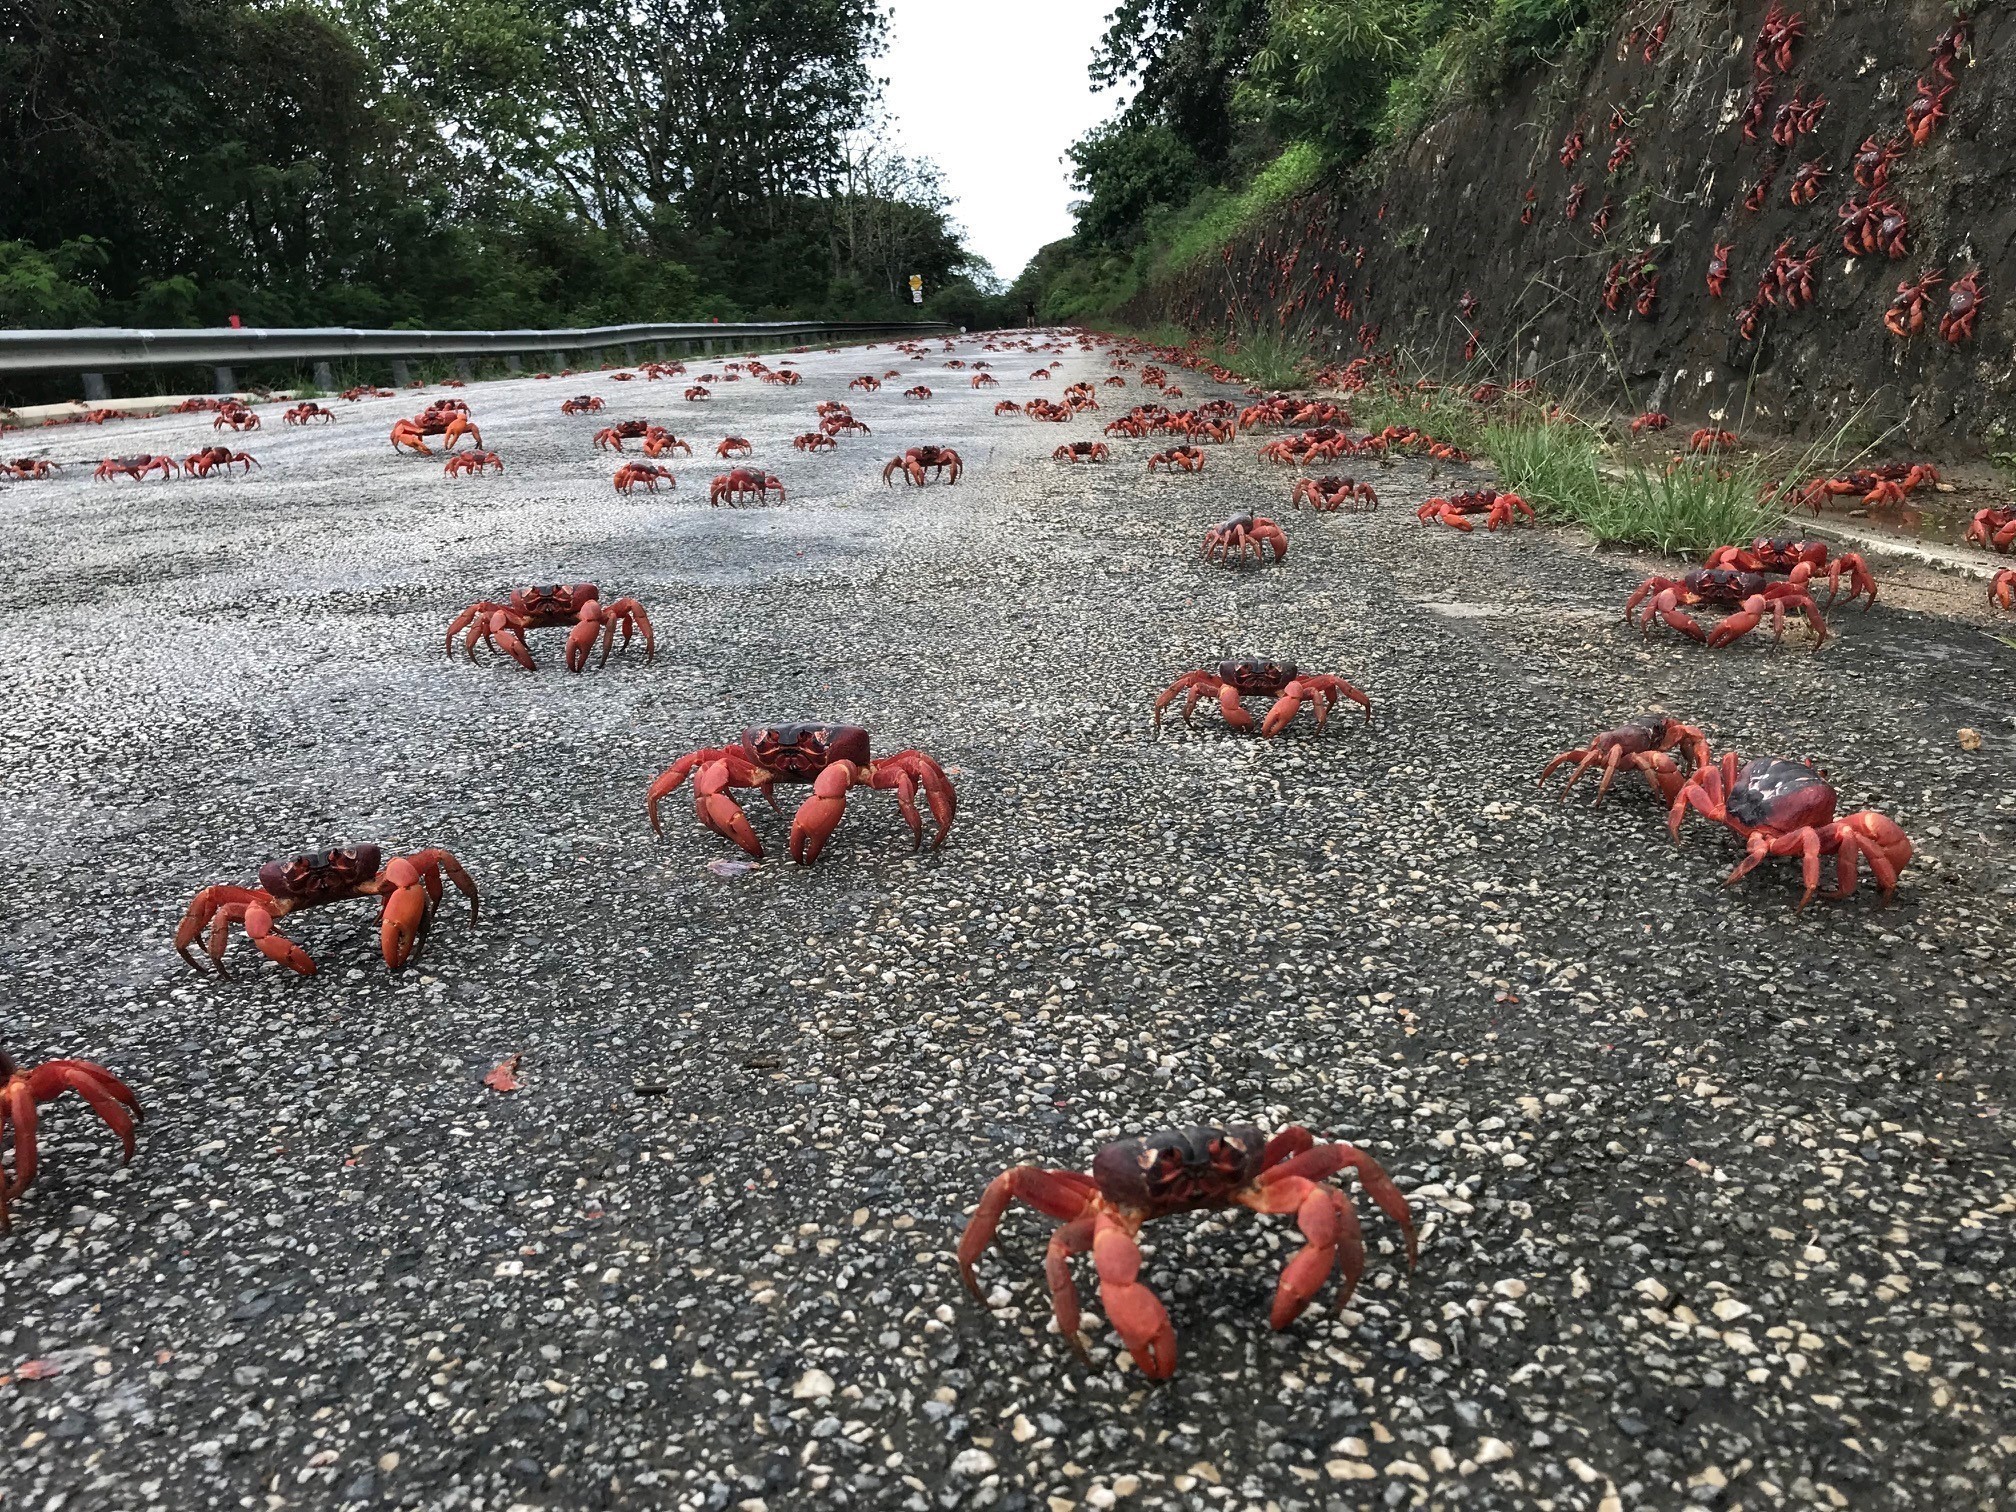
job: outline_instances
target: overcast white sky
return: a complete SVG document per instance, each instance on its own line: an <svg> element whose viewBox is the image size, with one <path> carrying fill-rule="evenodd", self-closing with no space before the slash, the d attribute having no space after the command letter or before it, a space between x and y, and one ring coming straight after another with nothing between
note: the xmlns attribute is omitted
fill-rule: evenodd
<svg viewBox="0 0 2016 1512"><path fill-rule="evenodd" d="M889 0L890 48L876 68L889 79L886 97L905 151L935 160L958 202L952 212L969 233L968 243L1011 282L1037 248L1070 232L1068 167L1061 158L1068 144L1115 109L1123 94L1092 91L1085 71L1111 2L1101 0Z"/></svg>

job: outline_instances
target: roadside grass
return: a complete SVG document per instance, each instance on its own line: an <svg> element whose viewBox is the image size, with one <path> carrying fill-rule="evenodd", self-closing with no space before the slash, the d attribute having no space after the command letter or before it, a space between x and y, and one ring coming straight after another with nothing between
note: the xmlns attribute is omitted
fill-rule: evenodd
<svg viewBox="0 0 2016 1512"><path fill-rule="evenodd" d="M1272 390L1284 390L1308 386L1315 363L1310 346L1300 337L1260 328L1253 328L1230 341L1219 343L1212 353L1214 360L1245 378L1252 385Z"/></svg>
<svg viewBox="0 0 2016 1512"><path fill-rule="evenodd" d="M1397 392L1375 385L1350 396L1349 407L1357 424L1369 431L1378 431L1394 425L1411 426L1471 453L1483 451L1490 412L1470 400L1466 393L1447 386L1426 391L1406 389Z"/></svg>
<svg viewBox="0 0 2016 1512"><path fill-rule="evenodd" d="M1524 497L1541 517L1578 523L1602 543L1649 548L1672 554L1693 554L1768 533L1783 516L1763 500L1771 487L1764 463L1757 459L1683 458L1664 468L1633 462L1614 472L1603 467L1605 447L1597 431L1584 423L1512 420L1486 424L1480 446L1498 467L1503 487Z"/></svg>

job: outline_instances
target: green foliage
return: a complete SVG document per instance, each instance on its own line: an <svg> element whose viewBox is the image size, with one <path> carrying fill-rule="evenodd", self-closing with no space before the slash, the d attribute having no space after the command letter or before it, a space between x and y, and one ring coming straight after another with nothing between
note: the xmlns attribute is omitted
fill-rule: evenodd
<svg viewBox="0 0 2016 1512"><path fill-rule="evenodd" d="M0 323L222 324L234 313L253 325L535 325L813 314L882 318L915 315L904 280L913 272L943 290L969 262L931 171L878 150L868 132L878 88L868 69L887 24L876 0L206 0L45 0L0 22Z"/></svg>
<svg viewBox="0 0 2016 1512"><path fill-rule="evenodd" d="M1156 262L1164 270L1179 269L1206 255L1216 254L1225 244L1258 223L1267 214L1316 184L1326 164L1321 150L1308 142L1291 143L1240 191L1228 194L1210 190L1194 199L1179 216L1172 218L1163 231L1165 246Z"/></svg>
<svg viewBox="0 0 2016 1512"><path fill-rule="evenodd" d="M64 242L48 255L25 243L0 240L0 326L64 326L89 324L97 315L98 297L80 276L104 262L104 253L90 237Z"/></svg>
<svg viewBox="0 0 2016 1512"><path fill-rule="evenodd" d="M1525 419L1487 425L1481 443L1498 469L1504 486L1526 498L1541 517L1574 521L1590 531L1599 542L1647 547L1670 553L1695 553L1769 532L1780 516L1760 500L1768 486L1762 465L1754 461L1731 464L1723 460L1683 460L1666 469L1634 464L1611 476L1603 468L1601 439L1592 428L1578 423Z"/></svg>

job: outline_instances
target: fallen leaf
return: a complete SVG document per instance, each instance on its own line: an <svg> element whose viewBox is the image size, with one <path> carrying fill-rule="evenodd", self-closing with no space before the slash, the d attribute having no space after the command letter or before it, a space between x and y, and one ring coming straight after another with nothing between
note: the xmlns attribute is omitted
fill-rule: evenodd
<svg viewBox="0 0 2016 1512"><path fill-rule="evenodd" d="M15 1373L19 1379L32 1381L50 1378L62 1374L64 1367L55 1361L47 1359L31 1359L18 1366Z"/></svg>
<svg viewBox="0 0 2016 1512"><path fill-rule="evenodd" d="M756 868L756 862L744 860L733 860L716 858L706 863L707 869L714 875L725 878L738 877Z"/></svg>
<svg viewBox="0 0 2016 1512"><path fill-rule="evenodd" d="M1956 734L1959 746L1963 750L1971 752L1981 750L1983 739L1979 731L1970 727L1961 727Z"/></svg>
<svg viewBox="0 0 2016 1512"><path fill-rule="evenodd" d="M515 1053L492 1069L483 1079L484 1085L499 1093L509 1093L518 1090L520 1085L515 1073L522 1058L521 1054Z"/></svg>

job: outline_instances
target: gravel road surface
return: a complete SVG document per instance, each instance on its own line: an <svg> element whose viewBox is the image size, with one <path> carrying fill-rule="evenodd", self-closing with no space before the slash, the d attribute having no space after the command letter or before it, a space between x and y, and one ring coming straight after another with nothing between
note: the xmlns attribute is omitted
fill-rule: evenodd
<svg viewBox="0 0 2016 1512"><path fill-rule="evenodd" d="M263 467L232 480L0 485L8 601L0 613L5 1044L23 1059L94 1057L132 1081L148 1108L133 1166L74 1098L45 1113L41 1172L0 1245L0 1508L1274 1508L2008 1508L2016 1445L2010 943L2016 918L2016 649L1926 585L1838 617L1838 639L1711 652L1616 623L1647 562L1549 531L1467 536L1415 524L1412 505L1471 470L1384 469L1378 514L1309 516L1244 437L1195 477L1142 473L1152 443L1119 441L1106 468L1048 460L1143 392L1102 388L1102 414L1046 425L991 410L1111 369L1074 345L1045 384L1032 354L963 344L1002 384L888 349L800 356L802 387L727 382L693 405L673 382L517 379L463 390L506 473L458 480L385 444L413 396L338 405L335 425L239 438ZM1041 1261L1049 1221L1018 1208L980 1267L996 1311L965 1296L951 1251L984 1182L1020 1159L1083 1168L1103 1140L1191 1121L1299 1123L1368 1148L1408 1191L1424 1241L1410 1277L1392 1224L1361 1199L1371 1253L1361 1292L1270 1333L1267 1308L1294 1226L1242 1212L1151 1225L1145 1278L1168 1300L1183 1350L1175 1379L1149 1386L1096 1315L1085 1365L1051 1328ZM1641 786L1594 810L1535 790L1546 757L1654 705L1704 724L1719 749L1816 757L1853 807L1890 812L1919 846L1893 905L1864 892L1796 914L1796 867L1779 861L1725 890L1736 842L1699 820L1676 849ZM782 858L783 822L751 805L770 856L745 874L676 794L663 839L644 822L644 786L678 755L759 722L850 720L954 768L961 808L944 849L915 854L889 794L861 794L815 868ZM414 969L386 972L365 902L289 922L322 971L303 981L235 943L231 981L191 972L171 949L189 895L296 852L363 840L453 849L483 889L477 924L451 898ZM660 649L569 676L556 630L534 636L540 671L442 655L446 621L476 599L559 579L643 601ZM1265 742L1227 732L1214 709L1153 737L1154 692L1229 652L1282 654L1368 689L1377 714ZM694 441L674 492L618 497L591 433L642 414ZM209 443L206 416L17 437L68 462ZM1204 526L1256 506L1287 526L1286 564L1234 572L1198 561ZM791 490L781 507L708 509L713 442L735 432ZM787 446L857 372L903 373L854 409L875 431L814 457ZM958 487L883 488L881 462L923 441L964 453ZM515 1054L521 1087L500 1095L481 1078ZM600 418L557 413L582 390L610 401Z"/></svg>

